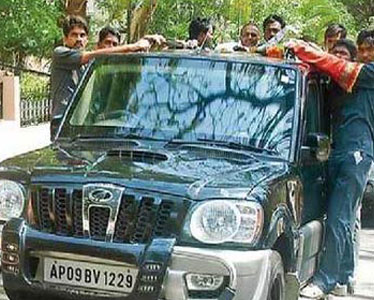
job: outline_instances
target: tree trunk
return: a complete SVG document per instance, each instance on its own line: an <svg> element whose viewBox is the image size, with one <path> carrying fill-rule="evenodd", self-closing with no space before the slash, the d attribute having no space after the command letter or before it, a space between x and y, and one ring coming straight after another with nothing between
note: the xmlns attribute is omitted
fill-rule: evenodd
<svg viewBox="0 0 374 300"><path fill-rule="evenodd" d="M127 14L127 42L128 44L131 43L131 25L132 9L132 0L130 0L128 1Z"/></svg>
<svg viewBox="0 0 374 300"><path fill-rule="evenodd" d="M147 27L156 8L157 4L157 0L144 0L136 7L132 13L131 19L130 30L130 42L134 42L138 40L145 35Z"/></svg>
<svg viewBox="0 0 374 300"><path fill-rule="evenodd" d="M87 17L87 4L88 0L66 0L65 3L65 10L67 15L77 15L81 16L85 18Z"/></svg>

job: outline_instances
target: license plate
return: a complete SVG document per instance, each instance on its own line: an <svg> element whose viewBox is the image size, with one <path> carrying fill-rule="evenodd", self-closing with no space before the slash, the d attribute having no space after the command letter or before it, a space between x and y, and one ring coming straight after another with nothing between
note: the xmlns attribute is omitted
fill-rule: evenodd
<svg viewBox="0 0 374 300"><path fill-rule="evenodd" d="M93 289L129 293L132 291L135 285L138 269L124 266L112 265L108 265L92 263L51 258L44 258L44 282L74 286Z"/></svg>

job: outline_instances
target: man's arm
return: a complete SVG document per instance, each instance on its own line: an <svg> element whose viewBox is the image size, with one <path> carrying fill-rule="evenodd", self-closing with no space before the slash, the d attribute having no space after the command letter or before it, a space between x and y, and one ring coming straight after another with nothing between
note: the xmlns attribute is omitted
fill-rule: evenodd
<svg viewBox="0 0 374 300"><path fill-rule="evenodd" d="M81 61L82 56L82 52L79 50L70 48L63 46L59 46L54 49L53 55L52 57L53 65L58 68L63 69L70 70L79 69L82 64Z"/></svg>
<svg viewBox="0 0 374 300"><path fill-rule="evenodd" d="M346 91L351 92L353 87L355 84L362 68L363 64L352 62L342 59L330 54L324 52L312 46L305 42L301 41L291 41L286 46L294 51L297 57L304 62L314 65L318 69L323 72L327 74Z"/></svg>
<svg viewBox="0 0 374 300"><path fill-rule="evenodd" d="M86 64L92 59L99 55L105 54L120 53L125 53L143 51L147 51L154 45L160 45L166 41L161 35L148 35L133 44L121 45L119 46L108 48L99 49L91 51L86 51L82 52L81 60L81 64Z"/></svg>

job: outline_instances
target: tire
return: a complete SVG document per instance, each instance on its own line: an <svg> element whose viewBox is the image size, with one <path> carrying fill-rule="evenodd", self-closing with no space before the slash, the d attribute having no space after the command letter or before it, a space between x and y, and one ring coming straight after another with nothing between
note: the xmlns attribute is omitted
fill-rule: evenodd
<svg viewBox="0 0 374 300"><path fill-rule="evenodd" d="M374 214L374 180L370 179L367 185L363 198L362 202L361 217L362 223L362 227L370 228L374 228L374 221L372 217Z"/></svg>
<svg viewBox="0 0 374 300"><path fill-rule="evenodd" d="M274 252L274 254L271 273L269 283L269 288L267 298L267 300L285 300L285 278L284 269L281 256L278 252Z"/></svg>

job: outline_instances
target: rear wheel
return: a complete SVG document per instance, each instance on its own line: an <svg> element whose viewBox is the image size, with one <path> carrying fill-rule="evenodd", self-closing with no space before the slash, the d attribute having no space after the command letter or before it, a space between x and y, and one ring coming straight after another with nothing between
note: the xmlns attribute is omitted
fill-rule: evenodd
<svg viewBox="0 0 374 300"><path fill-rule="evenodd" d="M267 300L285 300L285 278L283 265L281 256L278 252L274 252L271 275L270 275L268 295L267 296Z"/></svg>

